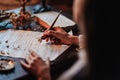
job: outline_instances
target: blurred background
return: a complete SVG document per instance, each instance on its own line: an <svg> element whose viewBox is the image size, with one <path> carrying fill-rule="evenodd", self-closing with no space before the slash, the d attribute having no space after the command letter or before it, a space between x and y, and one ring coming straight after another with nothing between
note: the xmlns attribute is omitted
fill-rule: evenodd
<svg viewBox="0 0 120 80"><path fill-rule="evenodd" d="M46 0L48 5L49 5L53 7L61 9L65 12L70 13L68 14L72 14L72 6L73 0ZM3 0L5 1L1 0L0 1L0 10L6 10L15 8L20 7L20 5L18 1L16 0ZM41 0L32 0L31 2L27 3L27 5L31 5L40 4Z"/></svg>

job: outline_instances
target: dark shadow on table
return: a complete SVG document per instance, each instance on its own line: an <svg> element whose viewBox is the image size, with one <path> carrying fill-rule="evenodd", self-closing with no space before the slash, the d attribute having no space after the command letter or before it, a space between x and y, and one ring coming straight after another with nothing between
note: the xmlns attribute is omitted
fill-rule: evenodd
<svg viewBox="0 0 120 80"><path fill-rule="evenodd" d="M56 59L55 60L51 62L51 72L52 80L56 80L62 73L71 67L78 58L77 55L77 51L78 50L74 49L78 47L73 45L70 47Z"/></svg>

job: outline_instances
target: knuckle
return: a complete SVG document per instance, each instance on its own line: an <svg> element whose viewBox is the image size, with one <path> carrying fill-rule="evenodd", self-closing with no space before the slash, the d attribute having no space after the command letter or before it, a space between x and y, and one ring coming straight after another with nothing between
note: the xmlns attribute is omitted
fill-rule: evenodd
<svg viewBox="0 0 120 80"><path fill-rule="evenodd" d="M41 58L37 56L36 59L36 60L40 60Z"/></svg>
<svg viewBox="0 0 120 80"><path fill-rule="evenodd" d="M33 59L29 64L30 68L34 63L35 61Z"/></svg>
<svg viewBox="0 0 120 80"><path fill-rule="evenodd" d="M36 62L39 58L37 55L36 57L34 57L32 62Z"/></svg>
<svg viewBox="0 0 120 80"><path fill-rule="evenodd" d="M48 33L53 33L53 31L49 30Z"/></svg>
<svg viewBox="0 0 120 80"><path fill-rule="evenodd" d="M31 69L31 65L27 65L29 66L26 68Z"/></svg>

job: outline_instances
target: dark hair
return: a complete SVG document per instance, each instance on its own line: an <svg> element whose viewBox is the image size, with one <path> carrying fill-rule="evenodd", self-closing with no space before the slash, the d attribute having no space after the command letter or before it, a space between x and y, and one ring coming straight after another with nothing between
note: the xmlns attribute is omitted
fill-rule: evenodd
<svg viewBox="0 0 120 80"><path fill-rule="evenodd" d="M85 8L85 26L87 35L87 40L88 52L90 57L91 67L91 76L92 80L112 80L110 79L116 80L115 78L117 77L117 79L118 80L119 75L118 77L117 74L116 70L119 70L115 68L116 66L111 62L114 56L114 53L116 50L113 46L115 42L115 36L113 41L112 37L116 35L113 31L117 29L115 28L116 24L118 26L117 20L118 14L117 15L115 6L110 6L114 4L113 0L111 3L110 1L108 2L104 0L88 0L88 1ZM111 35L114 34L113 36ZM113 70L115 71L112 71Z"/></svg>

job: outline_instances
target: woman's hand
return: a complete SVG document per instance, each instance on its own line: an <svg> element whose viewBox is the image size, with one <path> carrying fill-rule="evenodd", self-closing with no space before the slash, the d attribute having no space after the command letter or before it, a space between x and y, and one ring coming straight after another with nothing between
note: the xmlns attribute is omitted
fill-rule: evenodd
<svg viewBox="0 0 120 80"><path fill-rule="evenodd" d="M74 36L70 35L63 30L63 29L59 27L56 27L52 30L46 30L43 35L43 37L44 35L47 42L49 40L49 38L51 42L54 43L55 43L55 39L51 39L50 39L50 35L51 36L57 38L59 40L59 44L64 44L69 45L73 44L78 45L79 41L77 36Z"/></svg>
<svg viewBox="0 0 120 80"><path fill-rule="evenodd" d="M32 74L38 78L38 80L51 80L50 73L49 62L49 60L47 65L35 52L31 51L30 50L30 55L28 55L27 59L26 57L26 62L28 63L26 63L22 61L20 61L23 67L25 68Z"/></svg>

